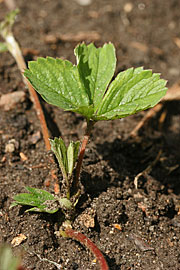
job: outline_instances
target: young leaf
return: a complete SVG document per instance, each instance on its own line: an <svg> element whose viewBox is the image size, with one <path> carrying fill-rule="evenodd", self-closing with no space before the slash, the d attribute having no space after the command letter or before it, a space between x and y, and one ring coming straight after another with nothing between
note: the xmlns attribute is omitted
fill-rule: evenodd
<svg viewBox="0 0 180 270"><path fill-rule="evenodd" d="M54 140L50 139L51 149L54 153L55 154L59 164L61 170L64 178L67 180L71 175L75 165L75 163L77 159L79 148L80 141L75 142L71 141L67 149L65 144L62 138L55 138L53 139Z"/></svg>
<svg viewBox="0 0 180 270"><path fill-rule="evenodd" d="M59 107L65 110L74 111L84 115L88 115L92 110L89 105L89 98L87 93L82 84L80 83L78 70L77 67L72 65L72 63L66 60L58 59L54 59L50 57L45 58L38 58L38 61L33 61L28 64L29 69L25 70L24 74L29 80L34 87L42 96L47 102L51 104Z"/></svg>
<svg viewBox="0 0 180 270"><path fill-rule="evenodd" d="M106 44L101 48L96 48L92 43L87 46L84 43L79 45L75 49L75 53L77 61L77 65L81 81L83 84L88 94L90 100L90 104L93 104L94 112L95 113L97 109L101 102L103 96L114 74L116 65L115 49L112 43Z"/></svg>
<svg viewBox="0 0 180 270"><path fill-rule="evenodd" d="M80 142L78 141L76 142L70 142L69 146L67 150L68 167L68 172L69 176L71 176L75 165L76 160L77 160L79 148Z"/></svg>
<svg viewBox="0 0 180 270"><path fill-rule="evenodd" d="M156 105L159 101L166 93L167 88L165 86L167 81L160 79L160 75L155 73L153 75L151 70L145 70L141 67L135 69L131 68L123 72L120 72L113 82L111 84L105 95L99 108L98 109L96 119L99 120L109 120L117 118L122 118L127 116L152 107Z"/></svg>
<svg viewBox="0 0 180 270"><path fill-rule="evenodd" d="M32 206L34 207L29 209L25 212L33 211L40 212L54 213L58 211L59 209L56 198L53 195L46 191L45 190L28 187L26 187L27 191L31 192L29 193L22 193L14 196L14 198L12 198L16 201L12 203L10 207L11 208L17 205L25 205Z"/></svg>
<svg viewBox="0 0 180 270"><path fill-rule="evenodd" d="M61 170L64 178L67 179L68 167L67 153L67 149L65 144L62 138L56 138L52 139L54 140L50 139L51 149L54 153L57 159Z"/></svg>

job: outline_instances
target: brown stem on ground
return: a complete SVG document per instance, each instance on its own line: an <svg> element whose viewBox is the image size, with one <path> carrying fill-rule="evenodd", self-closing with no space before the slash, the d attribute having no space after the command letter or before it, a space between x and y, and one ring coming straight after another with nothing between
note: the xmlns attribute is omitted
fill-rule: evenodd
<svg viewBox="0 0 180 270"><path fill-rule="evenodd" d="M49 135L47 126L44 114L39 100L38 96L36 92L28 80L24 77L23 72L27 67L23 57L19 46L14 37L12 33L11 33L3 38L5 39L9 50L12 55L15 59L19 69L23 77L23 80L26 85L27 85L30 95L32 101L35 107L36 112L39 119L42 131L47 152L48 151L51 149L49 139Z"/></svg>
<svg viewBox="0 0 180 270"><path fill-rule="evenodd" d="M108 264L107 263L104 257L101 252L93 242L87 237L83 234L79 232L75 231L71 229L66 229L65 232L65 234L69 237L78 241L82 244L86 246L94 255L99 263L100 267L100 270L109 270Z"/></svg>
<svg viewBox="0 0 180 270"><path fill-rule="evenodd" d="M87 121L87 126L86 130L81 146L80 150L77 164L76 168L75 183L74 181L75 187L75 191L79 190L78 189L79 183L80 172L82 165L82 163L86 147L89 140L92 129L95 123L96 122L94 122L90 120L91 121Z"/></svg>

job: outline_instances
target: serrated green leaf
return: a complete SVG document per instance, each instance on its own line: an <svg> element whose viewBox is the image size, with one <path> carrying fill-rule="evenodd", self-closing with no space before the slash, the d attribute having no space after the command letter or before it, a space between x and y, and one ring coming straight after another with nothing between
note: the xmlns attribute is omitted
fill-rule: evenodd
<svg viewBox="0 0 180 270"><path fill-rule="evenodd" d="M88 45L82 44L78 45L75 49L75 53L77 61L77 66L73 66L69 61L47 57L46 59L42 58L29 63L29 68L24 74L30 81L35 88L47 102L62 108L62 109L76 112L81 114L89 120L97 121L102 120L110 120L127 116L152 107L157 104L166 92L166 81L160 79L159 74L152 74L152 70L145 70L141 67L136 69L132 68L118 74L114 81L110 82L114 74L116 61L114 46L110 43L105 45L101 48L96 48L93 43Z"/></svg>
<svg viewBox="0 0 180 270"><path fill-rule="evenodd" d="M52 139L54 140L50 139L51 149L54 153L57 159L61 170L64 178L67 179L68 167L67 153L67 149L65 144L62 138L56 138Z"/></svg>
<svg viewBox="0 0 180 270"><path fill-rule="evenodd" d="M0 269L3 270L17 270L20 265L20 259L16 257L13 256L11 248L6 245L5 245L1 247L0 248Z"/></svg>
<svg viewBox="0 0 180 270"><path fill-rule="evenodd" d="M88 94L81 83L80 83L78 70L77 67L72 65L72 63L66 60L58 59L49 57L45 58L40 58L36 61L29 62L28 67L30 69L25 70L24 74L29 80L33 86L42 96L47 102L51 104L59 107L65 110L74 111L84 115L88 114L89 102Z"/></svg>
<svg viewBox="0 0 180 270"><path fill-rule="evenodd" d="M31 192L29 193L22 193L14 196L14 198L12 198L16 201L12 203L10 207L11 208L17 205L23 205L32 206L34 207L27 210L25 211L27 212L32 211L41 212L54 213L58 211L59 209L55 198L53 195L46 191L45 190L28 187L26 187L27 191Z"/></svg>
<svg viewBox="0 0 180 270"><path fill-rule="evenodd" d="M2 53L8 51L8 48L5 42L0 42L0 53Z"/></svg>
<svg viewBox="0 0 180 270"><path fill-rule="evenodd" d="M89 96L90 104L93 104L94 111L95 113L100 104L107 87L111 80L114 74L116 65L115 49L112 43L106 44L101 48L96 48L92 43L87 46L84 43L79 45L75 49L75 53L77 60L77 65L80 76L81 81L83 84Z"/></svg>
<svg viewBox="0 0 180 270"><path fill-rule="evenodd" d="M160 79L160 75L155 73L153 75L151 70L143 70L143 68L131 68L123 72L119 73L115 80L111 84L102 101L101 106L98 108L96 120L108 120L125 117L129 115L137 113L139 111L147 109L152 107L156 105L165 94L167 89L165 86L167 81Z"/></svg>
<svg viewBox="0 0 180 270"><path fill-rule="evenodd" d="M35 197L43 201L48 200L54 200L54 196L50 193L44 190L30 187L25 187L27 191L28 191L34 195L34 197Z"/></svg>
<svg viewBox="0 0 180 270"><path fill-rule="evenodd" d="M79 148L80 142L78 141L76 142L70 142L70 143L67 150L68 167L68 172L69 176L71 176L75 165L75 163L77 159Z"/></svg>

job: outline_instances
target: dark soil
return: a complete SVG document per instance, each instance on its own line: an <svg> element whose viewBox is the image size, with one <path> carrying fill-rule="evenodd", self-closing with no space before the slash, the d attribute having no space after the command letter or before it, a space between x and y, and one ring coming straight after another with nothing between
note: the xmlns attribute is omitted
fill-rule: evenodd
<svg viewBox="0 0 180 270"><path fill-rule="evenodd" d="M141 129L138 138L131 139L129 134L146 112L143 112L125 119L108 122L100 122L95 125L91 140L86 151L81 180L84 187L84 193L81 198L76 219L73 225L74 229L82 232L95 242L106 258L111 270L141 270L180 269L180 150L180 104L177 100L163 104L163 109ZM81 6L72 0L53 0L29 1L17 0L17 5L21 11L14 28L14 33L22 48L27 61L34 59L38 56L50 56L66 58L74 62L73 50L78 41L77 35L80 31L87 34L91 31L97 32L95 36L83 37L86 43L96 39L95 44L100 46L109 41L114 42L117 52L117 72L129 67L144 66L162 74L163 78L167 79L169 87L179 79L180 71L180 49L175 42L179 38L180 20L180 1L176 0L137 0L131 1L132 9L129 13L125 12L127 0L93 0L89 6ZM45 189L53 193L54 187L52 181L48 189L44 184L50 177L50 168L49 155L46 151L42 137L35 145L32 141L32 136L40 130L39 122L15 62L10 54L5 53L1 55L0 68L0 95L23 89L27 94L26 100L8 112L1 109L0 120L0 242L11 243L12 239L21 233L27 237L26 241L13 249L15 254L21 253L24 266L28 269L58 269L54 265L46 261L40 261L36 254L62 265L61 269L76 270L99 269L89 251L75 241L58 237L55 233L58 229L59 224L56 215L50 215L31 213L25 213L24 207L16 207L9 210L13 195L25 191L24 186L30 186ZM52 137L61 135L67 142L71 139L81 139L84 131L84 121L82 117L53 107L43 103ZM148 175L139 178L137 190L134 185L134 177L153 162L161 149L161 158ZM96 225L92 228L88 228L82 223L84 213L93 213ZM17 143L15 152L11 153L4 152L10 139L14 139ZM6 15L7 10L2 0L0 6L0 20ZM161 114L167 112L166 118L160 126ZM25 154L28 160L22 161L19 153ZM56 166L54 167L60 180L61 175ZM68 41L65 33L70 36Z"/></svg>

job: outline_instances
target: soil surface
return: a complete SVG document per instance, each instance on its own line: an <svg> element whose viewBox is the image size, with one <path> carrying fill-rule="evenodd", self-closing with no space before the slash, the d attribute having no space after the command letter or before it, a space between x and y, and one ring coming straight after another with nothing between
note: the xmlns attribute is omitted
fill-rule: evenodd
<svg viewBox="0 0 180 270"><path fill-rule="evenodd" d="M162 110L149 121L140 131L137 137L131 138L130 133L146 112L119 120L97 123L86 151L81 178L84 192L79 203L73 228L85 234L97 245L104 255L111 270L153 270L180 269L180 115L180 102L175 100L163 104ZM26 61L42 56L62 57L75 62L73 51L78 42L84 41L88 43L92 41L98 46L110 41L114 43L117 53L117 72L132 66L150 68L155 72L162 73L162 77L168 80L169 87L179 80L180 72L180 0L136 0L132 1L120 0L92 0L89 5L83 6L74 0L35 0L28 1L18 0L16 2L21 11L14 27L14 34L21 46ZM51 163L49 158L53 154L46 152L38 119L14 59L8 52L0 55L0 95L23 90L26 94L24 101L19 103L11 110L0 109L0 243L9 243L20 234L26 235L26 240L12 249L15 254L21 254L23 265L28 269L55 270L56 266L49 262L40 260L39 256L60 264L62 270L98 270L99 266L90 252L76 241L59 237L55 234L59 225L57 214L52 215L32 213L25 213L25 208L19 206L9 210L14 195L25 191L25 186L42 188L54 193L54 184L52 180L49 187L44 186L50 178ZM42 101L46 114L51 137L62 136L66 142L82 138L84 131L84 119L78 115L51 106ZM151 170L139 178L137 190L134 184L135 177L154 162L159 152L158 160ZM5 4L0 0L0 19L2 20L7 11ZM89 227L84 217L91 217L95 224ZM53 165L60 182L62 178L57 166ZM7 149L13 144L15 149L11 152Z"/></svg>

